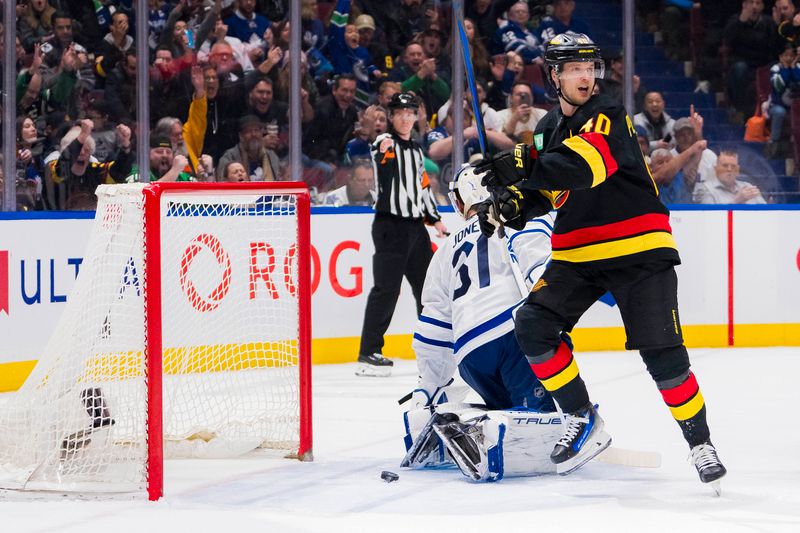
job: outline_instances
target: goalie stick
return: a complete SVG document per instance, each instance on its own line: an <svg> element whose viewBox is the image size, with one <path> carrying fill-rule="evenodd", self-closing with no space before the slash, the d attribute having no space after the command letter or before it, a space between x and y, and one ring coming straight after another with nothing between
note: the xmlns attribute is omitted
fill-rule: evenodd
<svg viewBox="0 0 800 533"><path fill-rule="evenodd" d="M619 448L610 445L607 449L594 458L603 463L640 468L660 468L661 464L661 455L659 452L635 450Z"/></svg>

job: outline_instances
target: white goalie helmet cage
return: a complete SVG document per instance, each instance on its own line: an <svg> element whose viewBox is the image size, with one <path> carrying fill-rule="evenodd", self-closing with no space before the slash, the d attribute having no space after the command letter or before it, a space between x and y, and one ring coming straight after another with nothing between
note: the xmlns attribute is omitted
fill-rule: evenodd
<svg viewBox="0 0 800 533"><path fill-rule="evenodd" d="M486 187L481 184L482 175L477 173L475 167L467 163L465 163L458 172L453 180L450 184L449 198L456 212L466 219L470 210L474 205L490 198L490 194Z"/></svg>

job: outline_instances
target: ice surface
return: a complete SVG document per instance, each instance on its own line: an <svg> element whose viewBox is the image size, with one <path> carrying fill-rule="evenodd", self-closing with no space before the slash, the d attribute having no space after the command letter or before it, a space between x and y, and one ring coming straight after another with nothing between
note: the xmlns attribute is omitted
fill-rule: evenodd
<svg viewBox="0 0 800 533"><path fill-rule="evenodd" d="M617 447L661 451L664 466L650 471L592 462L568 477L551 476L509 479L493 484L471 484L457 470L407 471L397 467L403 455L401 412L396 400L415 386L417 372L413 361L397 361L392 378L354 377L355 364L318 366L314 368L314 463L260 458L168 461L166 467L166 497L158 503L122 499L88 501L48 497L22 500L0 495L0 532L190 531L351 532L542 532L599 531L764 532L800 532L800 426L793 414L798 405L797 377L800 370L800 351L795 348L691 350L693 366L708 407L713 440L729 472L720 498L714 497L711 488L701 484L688 460L688 449L636 353L578 354L579 366ZM379 478L382 470L397 471L401 479L389 485Z"/></svg>

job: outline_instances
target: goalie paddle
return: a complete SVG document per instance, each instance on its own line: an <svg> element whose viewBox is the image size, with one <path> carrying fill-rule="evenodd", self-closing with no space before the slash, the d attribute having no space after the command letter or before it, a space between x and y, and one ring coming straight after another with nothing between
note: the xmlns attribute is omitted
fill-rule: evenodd
<svg viewBox="0 0 800 533"><path fill-rule="evenodd" d="M661 464L661 454L658 452L634 450L619 448L611 446L594 458L603 463L640 468L660 468Z"/></svg>

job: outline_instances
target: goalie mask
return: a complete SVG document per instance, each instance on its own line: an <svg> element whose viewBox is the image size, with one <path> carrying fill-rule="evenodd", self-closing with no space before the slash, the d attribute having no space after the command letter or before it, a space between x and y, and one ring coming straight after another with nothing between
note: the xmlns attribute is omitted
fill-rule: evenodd
<svg viewBox="0 0 800 533"><path fill-rule="evenodd" d="M490 198L490 194L486 187L481 184L481 176L472 165L464 164L450 184L449 198L456 212L466 219L470 210L474 205Z"/></svg>

